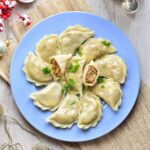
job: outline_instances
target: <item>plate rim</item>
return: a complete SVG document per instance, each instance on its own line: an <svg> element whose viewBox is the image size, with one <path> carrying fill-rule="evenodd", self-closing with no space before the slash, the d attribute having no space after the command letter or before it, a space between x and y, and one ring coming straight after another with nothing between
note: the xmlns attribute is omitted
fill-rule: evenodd
<svg viewBox="0 0 150 150"><path fill-rule="evenodd" d="M83 142L92 141L101 137L102 137L111 132L122 124L127 118L133 109L138 99L136 98L138 98L141 82L141 74L140 70L139 59L138 59L136 51L132 43L123 31L113 23L109 20L95 14L89 12L75 11L65 11L67 12L62 12L51 15L41 20L32 26L23 36L19 42L13 54L12 61L11 59L10 72L10 86L13 97L13 101L14 100L17 107L18 107L19 111L25 120L26 121L37 131L48 137L52 138L56 140L67 142L73 143L72 142L76 143L79 142ZM12 68L15 57L19 47L22 41L27 34L38 25L43 22L54 17L61 15L68 14L73 14L71 13L75 14L74 13L81 15L80 14L90 15L89 16L95 17L104 21L108 23L112 26L116 28L126 39L132 48L135 56L136 56L137 65L138 71L138 75L139 81L138 79L137 93L135 97L134 103L131 106L130 104L130 108L128 112L129 113L126 113L119 123L118 123L112 128L106 132L101 135L93 137L87 139L79 140L73 139L75 140L67 140L53 136L54 135L48 135L48 134L43 132L40 130L34 125L30 122L28 120L24 115L24 114L17 103L17 102L13 93L12 80L11 73L12 75Z"/></svg>

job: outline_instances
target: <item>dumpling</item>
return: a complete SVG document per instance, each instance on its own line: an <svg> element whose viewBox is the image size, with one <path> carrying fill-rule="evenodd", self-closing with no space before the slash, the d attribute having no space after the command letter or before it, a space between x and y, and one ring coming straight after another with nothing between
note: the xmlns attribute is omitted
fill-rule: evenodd
<svg viewBox="0 0 150 150"><path fill-rule="evenodd" d="M29 52L29 53L25 60L24 65L23 71L25 72L26 78L29 81L33 83L37 86L43 85L47 85L52 79L51 71L50 68L49 64L45 62L40 59L41 58L35 55L31 52Z"/></svg>
<svg viewBox="0 0 150 150"><path fill-rule="evenodd" d="M89 63L90 61L95 59L105 54L112 53L116 51L116 48L112 46L111 42L107 40L100 38L90 38L90 39L85 42L85 43L80 46L81 55L86 56L86 63Z"/></svg>
<svg viewBox="0 0 150 150"><path fill-rule="evenodd" d="M56 55L51 57L50 60L50 61L52 72L53 75L55 80L61 79L63 76L66 70L67 64L68 62L71 58L71 54L65 55L66 54L62 55Z"/></svg>
<svg viewBox="0 0 150 150"><path fill-rule="evenodd" d="M77 96L73 94L67 94L67 95L63 100L60 106L57 111L52 114L52 115L48 117L47 121L53 125L53 126L61 128L68 128L72 127L73 124L77 122L80 109L80 101L79 101Z"/></svg>
<svg viewBox="0 0 150 150"><path fill-rule="evenodd" d="M35 51L37 55L41 57L41 59L42 59L47 62L49 63L49 60L52 55L60 54L60 52L58 48L58 35L56 34L52 34L48 35L43 37L45 38L42 38L36 46L36 50Z"/></svg>
<svg viewBox="0 0 150 150"><path fill-rule="evenodd" d="M117 111L119 106L120 106L121 102L122 91L121 90L120 85L117 81L116 83L113 79L105 79L103 83L98 84L95 86L94 87L92 90L92 92L101 98L115 111Z"/></svg>
<svg viewBox="0 0 150 150"><path fill-rule="evenodd" d="M95 127L98 122L100 119L102 115L102 104L100 102L99 98L92 93L88 91L84 93L83 97L81 97L81 111L79 117L78 124L77 124L79 128L86 129L90 128L91 127Z"/></svg>
<svg viewBox="0 0 150 150"><path fill-rule="evenodd" d="M91 61L90 63L85 66L83 73L83 84L86 86L92 86L96 83L99 73L99 71L94 61Z"/></svg>
<svg viewBox="0 0 150 150"><path fill-rule="evenodd" d="M41 90L33 93L32 92L31 96L30 96L36 106L37 106L42 110L46 110L55 111L58 107L62 99L62 85L58 82L53 82L48 85L48 86Z"/></svg>
<svg viewBox="0 0 150 150"><path fill-rule="evenodd" d="M82 95L82 77L83 69L85 61L85 57L75 56L73 56L71 60L69 62L67 67L66 76L66 80L68 81L69 79L73 79L75 82L75 86L74 86L72 91L74 94L78 94Z"/></svg>
<svg viewBox="0 0 150 150"><path fill-rule="evenodd" d="M94 32L89 29L79 25L74 25L76 26L71 26L66 29L66 30L61 33L59 37L60 47L62 54L70 54L68 53L74 54L75 50L85 41L89 38L93 36L94 34Z"/></svg>
<svg viewBox="0 0 150 150"><path fill-rule="evenodd" d="M109 54L111 55L106 55L101 57L97 60L94 62L97 64L99 71L100 74L98 75L103 76L107 78L112 78L116 81L122 84L123 83L125 82L125 77L126 79L127 74L126 72L127 68L125 64L122 59L118 56L114 54Z"/></svg>

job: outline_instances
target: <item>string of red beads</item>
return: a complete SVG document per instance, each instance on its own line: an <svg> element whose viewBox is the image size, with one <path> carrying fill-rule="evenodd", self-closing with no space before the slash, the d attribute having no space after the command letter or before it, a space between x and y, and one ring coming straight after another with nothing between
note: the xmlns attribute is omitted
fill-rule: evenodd
<svg viewBox="0 0 150 150"><path fill-rule="evenodd" d="M6 20L11 16L11 12L14 7L16 6L17 2L14 0L0 0L0 17L5 20Z"/></svg>

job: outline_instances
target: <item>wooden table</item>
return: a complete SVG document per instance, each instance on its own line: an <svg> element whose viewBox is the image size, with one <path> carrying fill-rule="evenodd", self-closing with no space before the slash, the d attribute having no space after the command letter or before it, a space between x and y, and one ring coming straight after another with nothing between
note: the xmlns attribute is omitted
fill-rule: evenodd
<svg viewBox="0 0 150 150"><path fill-rule="evenodd" d="M122 30L128 37L133 44L136 50L140 65L141 73L141 77L144 82L148 85L150 86L150 47L148 41L149 43L150 35L150 12L149 14L150 6L150 1L148 0L139 0L140 2L140 7L139 11L135 14L133 15L129 15L122 9L120 4L120 0L86 0L87 2L91 7L96 14L110 20ZM13 100L12 94L9 85L7 85L0 77L0 104L4 104L3 105L5 109L5 113L14 117L27 127L29 129L34 130L23 118L20 114ZM36 144L37 143L37 139L22 130L14 124L10 123L9 125L9 129L11 134L13 138L13 143L19 142L21 143L25 150L27 150L31 149L31 145ZM48 138L37 132L38 135L42 137L43 136L43 141L49 145L54 149L62 149L61 147L57 145L54 141ZM8 138L4 132L2 123L0 123L0 145L3 143L8 141ZM31 5L25 4L27 5L22 4L18 4L17 9L20 12L24 13L30 9ZM36 5L38 3L43 0L37 0L36 2L32 4L32 5ZM0 33L0 38L3 38L3 33ZM11 30L10 33L8 34L11 34ZM12 17L15 18L17 17Z"/></svg>

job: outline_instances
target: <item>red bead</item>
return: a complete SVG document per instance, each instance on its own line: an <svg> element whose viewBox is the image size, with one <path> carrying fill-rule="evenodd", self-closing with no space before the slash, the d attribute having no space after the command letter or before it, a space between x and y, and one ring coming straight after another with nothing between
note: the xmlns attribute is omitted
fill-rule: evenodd
<svg viewBox="0 0 150 150"><path fill-rule="evenodd" d="M26 26L27 24L27 26L31 24L31 22L27 22Z"/></svg>
<svg viewBox="0 0 150 150"><path fill-rule="evenodd" d="M4 7L3 3L2 5L1 3L0 8L3 9Z"/></svg>
<svg viewBox="0 0 150 150"><path fill-rule="evenodd" d="M7 0L2 0L0 1L4 3L6 1Z"/></svg>
<svg viewBox="0 0 150 150"><path fill-rule="evenodd" d="M7 10L7 6L3 5L2 9L5 10Z"/></svg>
<svg viewBox="0 0 150 150"><path fill-rule="evenodd" d="M11 16L11 12L15 6L16 2L17 1L11 0L7 0L7 4L6 2L7 5L5 5L6 0L0 0L0 18L3 18L5 20L9 19L7 18ZM11 4L13 4L12 8L11 6L10 8ZM10 5L8 5L9 3L10 1Z"/></svg>
<svg viewBox="0 0 150 150"><path fill-rule="evenodd" d="M4 15L1 17L5 20L8 18L7 15Z"/></svg>
<svg viewBox="0 0 150 150"><path fill-rule="evenodd" d="M8 16L6 17L8 17L12 16L11 15L10 11L9 13L8 11L6 15Z"/></svg>

